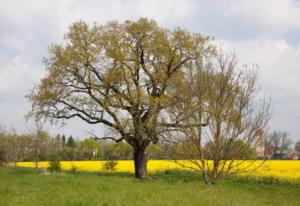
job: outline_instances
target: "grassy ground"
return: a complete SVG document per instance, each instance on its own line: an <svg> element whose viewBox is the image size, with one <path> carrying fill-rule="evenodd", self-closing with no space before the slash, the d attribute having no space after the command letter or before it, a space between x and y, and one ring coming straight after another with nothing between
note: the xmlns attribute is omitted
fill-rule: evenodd
<svg viewBox="0 0 300 206"><path fill-rule="evenodd" d="M154 174L152 180L144 181L134 179L131 174L107 174L85 173L68 173L44 174L39 170L24 168L0 168L0 206L109 206L174 206L178 205L183 206L197 206L201 205L206 206L258 206L267 205L296 206L300 206L300 185L292 183L274 181L270 180L256 181L252 179L239 178L239 179L234 178L228 179L218 186L208 187L201 183L198 175L192 173L176 172L167 172L163 174Z"/></svg>

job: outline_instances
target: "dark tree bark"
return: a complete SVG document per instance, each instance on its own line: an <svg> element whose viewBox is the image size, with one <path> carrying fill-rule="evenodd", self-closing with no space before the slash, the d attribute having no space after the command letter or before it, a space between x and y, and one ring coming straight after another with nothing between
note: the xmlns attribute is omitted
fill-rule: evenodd
<svg viewBox="0 0 300 206"><path fill-rule="evenodd" d="M134 146L134 158L135 174L135 178L138 178L143 179L148 178L147 171L147 159L145 154L146 146Z"/></svg>

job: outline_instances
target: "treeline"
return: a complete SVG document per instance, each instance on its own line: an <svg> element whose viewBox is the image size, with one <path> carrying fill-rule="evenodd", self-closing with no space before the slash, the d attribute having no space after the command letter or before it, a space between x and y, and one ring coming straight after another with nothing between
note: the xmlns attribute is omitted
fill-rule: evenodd
<svg viewBox="0 0 300 206"><path fill-rule="evenodd" d="M109 140L96 140L93 138L77 139L72 136L67 136L59 134L53 137L46 131L40 131L30 134L17 134L14 130L8 131L2 130L0 133L0 162L3 163L23 161L46 161L55 159L56 160L115 160L113 159L124 160L133 159L132 154L132 148L128 143L124 142L116 143ZM162 146L152 144L147 149L147 157L150 159L165 159L172 158L165 152L163 152Z"/></svg>
<svg viewBox="0 0 300 206"><path fill-rule="evenodd" d="M126 142L122 142L116 143L115 141L105 140L100 140L90 137L83 139L74 138L73 136L58 135L52 136L41 127L27 134L18 134L13 128L9 131L0 128L0 163L5 164L10 162L15 163L21 161L32 161L36 162L40 161L63 160L69 161L73 160L129 160L133 159L133 148ZM269 154L281 154L282 155L292 151L296 151L300 152L299 141L295 144L295 150L292 149L292 142L285 132L276 131L267 135L265 139L265 150L269 152ZM146 151L147 159L182 159L182 156L178 156L182 144L169 144L165 142L158 144L150 144ZM255 149L246 145L240 140L236 140L234 144L234 148L242 148L240 151L239 159L256 159L257 155ZM213 157L209 155L214 151L209 142L203 146L203 150L208 158L209 159ZM271 158L271 155L267 158ZM197 158L196 156L191 158Z"/></svg>
<svg viewBox="0 0 300 206"><path fill-rule="evenodd" d="M127 142L121 142L117 143L109 140L97 140L91 137L88 137L82 140L74 138L73 136L57 135L53 137L46 131L41 130L31 134L18 134L13 130L8 132L3 130L0 133L0 162L3 164L10 162L15 163L21 161L32 161L36 162L40 161L59 160L64 160L68 161L81 160L129 160L133 159L133 153L132 148ZM178 149L176 145L163 143L165 144L150 144L146 151L147 159L176 159L181 158L177 156ZM243 159L254 159L256 156L254 149L250 148L244 152ZM206 152L209 153L209 143L206 146ZM241 142L237 142L237 144L242 144Z"/></svg>
<svg viewBox="0 0 300 206"><path fill-rule="evenodd" d="M15 130L7 131L2 129L0 132L0 162L3 164L10 162L15 163L21 161L32 161L36 162L40 161L63 160L70 161L79 160L129 160L133 159L133 151L131 146L126 142L121 142L117 143L109 140L97 140L94 138L88 137L84 139L78 139L71 136L60 135L52 136L46 131L39 129L36 131L29 134L18 134ZM146 153L147 159L179 159L178 154L179 145L164 143L158 144L150 144L147 148ZM250 148L244 151L243 159L252 159L256 157L254 149ZM210 147L207 143L205 152L209 154ZM237 142L236 145L241 145L243 142Z"/></svg>

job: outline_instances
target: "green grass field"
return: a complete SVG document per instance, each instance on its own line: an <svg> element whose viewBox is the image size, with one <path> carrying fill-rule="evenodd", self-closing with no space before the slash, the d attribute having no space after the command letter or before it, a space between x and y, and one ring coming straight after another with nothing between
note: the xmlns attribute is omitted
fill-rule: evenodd
<svg viewBox="0 0 300 206"><path fill-rule="evenodd" d="M167 172L159 174L154 174L152 180L137 180L132 177L132 174L117 174L77 173L66 172L51 174L45 174L39 170L24 168L0 168L0 206L109 206L177 206L240 206L260 206L264 205L295 206L300 206L300 185L293 183L273 181L269 179L259 181L242 178L237 179L233 178L227 179L217 186L209 187L204 185L196 174L184 172Z"/></svg>

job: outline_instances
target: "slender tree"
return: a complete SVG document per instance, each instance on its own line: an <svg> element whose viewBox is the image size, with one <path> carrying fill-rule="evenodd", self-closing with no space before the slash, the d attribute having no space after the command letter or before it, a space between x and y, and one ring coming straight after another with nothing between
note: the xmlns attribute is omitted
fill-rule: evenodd
<svg viewBox="0 0 300 206"><path fill-rule="evenodd" d="M294 147L295 151L296 151L300 153L300 141L298 140L295 145L295 149Z"/></svg>
<svg viewBox="0 0 300 206"><path fill-rule="evenodd" d="M175 127L171 130L166 132L167 138L171 135L175 137L174 139L166 138L167 141L175 144L174 150L179 159L185 159L190 161L175 161L180 165L200 171L206 184L215 184L218 179L227 174L233 174L252 170L256 168L260 165L249 161L247 165L243 164L242 159L253 158L253 145L255 145L255 135L256 131L265 127L270 117L269 104L266 100L259 101L255 98L258 92L256 84L256 75L254 71L250 69L237 67L236 60L234 55L226 55L223 51L219 51L210 59L206 59L206 63L198 65L196 71L193 66L181 80L181 84L174 85L174 102L174 106L170 107L169 118L175 122L178 121L185 122L184 127Z"/></svg>
<svg viewBox="0 0 300 206"><path fill-rule="evenodd" d="M29 147L31 156L35 163L35 167L38 168L38 164L41 159L46 159L48 156L50 148L49 146L51 142L51 139L49 133L43 129L42 123L37 121L36 123L35 121L35 126L33 129L33 130L30 135L30 145Z"/></svg>
<svg viewBox="0 0 300 206"><path fill-rule="evenodd" d="M71 134L67 140L67 144L66 145L72 148L75 148L76 144L74 138L72 136Z"/></svg>
<svg viewBox="0 0 300 206"><path fill-rule="evenodd" d="M61 140L61 144L63 148L64 147L66 143L66 137L63 133Z"/></svg>

